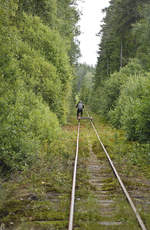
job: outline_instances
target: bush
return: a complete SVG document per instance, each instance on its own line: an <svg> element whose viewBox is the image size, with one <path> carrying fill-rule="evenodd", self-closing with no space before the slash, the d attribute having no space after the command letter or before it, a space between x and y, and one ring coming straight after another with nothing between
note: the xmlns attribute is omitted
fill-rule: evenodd
<svg viewBox="0 0 150 230"><path fill-rule="evenodd" d="M72 71L67 53L70 49L66 41L60 36L59 31L53 30L48 26L44 25L40 17L27 15L19 10L17 1L0 1L0 11L1 15L0 22L0 82L0 120L1 124L0 135L0 167L10 169L22 169L26 165L31 165L34 159L39 156L41 150L45 144L52 144L60 135L60 129L59 122L65 123L67 116L70 92L70 83L72 76Z"/></svg>
<svg viewBox="0 0 150 230"><path fill-rule="evenodd" d="M0 150L1 154L0 159L1 163L9 168L14 169L21 169L24 165L33 163L31 162L37 157L44 142L51 143L56 138L57 138L60 132L59 122L58 121L55 114L50 111L48 106L43 103L42 98L36 96L32 91L27 89L23 81L18 79L15 86L15 92L10 90L6 93L5 97L9 96L6 103L10 107L6 108L5 117L4 116L4 111L1 115L0 118L2 126L0 132ZM4 101L1 100L1 105L5 106Z"/></svg>
<svg viewBox="0 0 150 230"><path fill-rule="evenodd" d="M101 114L105 116L108 119L112 118L111 119L113 124L115 124L115 126L119 126L118 122L114 122L114 118L112 119L114 116L112 111L114 110L118 99L120 94L120 92L122 85L124 85L132 75L137 75L135 74L143 73L143 70L137 59L132 59L129 64L121 69L120 72L116 72L111 75L110 78L109 78L103 82L101 84L93 94L93 99L97 107L96 111ZM109 115L109 112L111 109L111 113Z"/></svg>
<svg viewBox="0 0 150 230"><path fill-rule="evenodd" d="M114 111L111 111L110 115L112 120L112 122L120 123L120 125L126 132L127 138L131 140L147 141L150 134L149 129L150 128L149 117L150 107L149 98L150 76L145 74L145 75L140 74L142 75L136 75L131 78L129 78L127 82L123 86L121 90L121 93L118 102Z"/></svg>
<svg viewBox="0 0 150 230"><path fill-rule="evenodd" d="M70 85L72 76L72 72L67 54L67 47L65 43L60 36L58 32L52 30L47 26L42 23L39 17L35 17L24 14L21 21L18 25L21 32L19 35L21 40L18 44L16 51L16 56L19 57L19 61L21 70L26 73L26 80L27 84L31 84L36 94L41 94L43 98L49 105L52 111L56 113L61 123L66 123L66 111L69 105L66 102L70 95Z"/></svg>

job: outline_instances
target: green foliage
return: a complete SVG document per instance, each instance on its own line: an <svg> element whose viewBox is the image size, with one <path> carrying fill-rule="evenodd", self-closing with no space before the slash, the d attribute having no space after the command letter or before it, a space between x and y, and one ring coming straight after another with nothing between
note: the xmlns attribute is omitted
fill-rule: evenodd
<svg viewBox="0 0 150 230"><path fill-rule="evenodd" d="M40 17L44 22L53 27L55 26L56 22L56 17L57 7L56 0L43 0L39 1L35 0L19 0L18 5L18 12L21 13L24 11L25 12L32 15L36 15Z"/></svg>
<svg viewBox="0 0 150 230"><path fill-rule="evenodd" d="M143 49L142 54L143 52L143 65L144 63L144 54L148 53L146 47L149 48L143 41L142 37L144 36L144 42L145 38L149 43L148 36L148 31L149 24L148 20L149 10L147 10L147 13L144 13L145 4L148 3L148 0L141 1L137 0L129 1L131 0L120 0L118 1L114 0L110 0L110 6L103 11L107 14L104 18L104 23L100 32L101 37L102 35L101 41L99 47L99 52L98 61L96 69L95 84L95 88L102 83L100 82L107 78L113 73L120 70L120 68L128 64L129 60L136 57L141 58L140 53L137 57L137 50ZM138 31L137 34L133 33L133 27L135 27L135 31ZM145 45L145 50L141 47ZM142 41L139 43L139 38ZM146 26L145 23L145 19L146 17ZM148 57L147 62L148 64Z"/></svg>
<svg viewBox="0 0 150 230"><path fill-rule="evenodd" d="M136 131L138 140L143 141L149 141L150 131L150 121L149 117L150 109L150 99L149 95L150 85L150 75L148 72L148 75L146 79L145 78L143 82L141 79L142 85L143 83L142 88L143 88L142 95L140 102L138 105L137 110L137 116Z"/></svg>
<svg viewBox="0 0 150 230"><path fill-rule="evenodd" d="M149 75L144 74L146 75L135 75L128 79L128 80L123 86L121 90L120 96L118 100L117 104L114 110L110 112L110 116L114 124L120 123L120 125L126 132L127 138L131 140L147 141L149 138L150 133L149 132L149 125L150 127L149 120L149 90L150 80Z"/></svg>
<svg viewBox="0 0 150 230"><path fill-rule="evenodd" d="M93 97L93 98L91 102L93 109L95 108L95 111L106 117L104 118L108 118L108 112L115 107L117 101L120 94L120 91L122 86L128 79L130 77L133 75L135 75L143 72L141 65L140 65L138 60L134 59L132 60L131 60L129 64L121 69L120 72L114 72L109 78L102 82L100 86L96 86L98 87L94 90Z"/></svg>
<svg viewBox="0 0 150 230"><path fill-rule="evenodd" d="M8 90L0 101L1 107L6 109L1 112L0 116L1 124L0 138L1 146L0 144L1 156L1 163L9 168L13 169L17 169L21 168L27 164L31 164L33 159L38 156L42 144L46 141L50 143L59 135L60 130L58 121L55 114L54 114L49 110L48 106L44 104L41 98L36 96L31 90L26 87L23 81L18 79L15 85L15 90Z"/></svg>
<svg viewBox="0 0 150 230"><path fill-rule="evenodd" d="M149 97L150 75L143 70L143 68L138 59L132 59L126 67L121 68L120 72L116 72L111 75L110 78L102 82L101 86L97 87L97 88L93 94L93 100L91 103L93 110L102 115L108 120L110 121L113 126L124 129L126 133L127 138L131 140L137 140L141 142L145 142L149 140L149 136L150 134L149 130L150 126L149 121L149 107L150 109Z"/></svg>
<svg viewBox="0 0 150 230"><path fill-rule="evenodd" d="M18 4L18 12L19 16L23 12L27 13L27 15L37 16L41 18L43 23L47 25L52 29L59 31L59 32L63 39L65 41L68 48L67 54L69 55L70 60L71 64L76 62L79 55L79 51L78 44L75 40L74 38L79 35L79 29L77 25L77 23L79 19L79 14L76 5L76 0L72 1L70 0L66 1L62 0L43 0L39 1L35 0L28 1L30 0L20 0ZM56 40L53 40L53 44L54 42Z"/></svg>
<svg viewBox="0 0 150 230"><path fill-rule="evenodd" d="M66 100L70 92L69 83L71 79L72 73L68 58L66 54L66 49L65 44L62 40L57 32L53 31L46 26L42 24L39 18L30 16L24 15L22 24L20 29L24 27L24 31L21 35L21 38L27 42L25 43L20 42L18 45L16 52L19 59L20 67L22 71L26 73L26 83L31 85L33 89L36 94L41 94L43 98L49 105L52 111L56 113L62 123L64 123L66 119Z"/></svg>
<svg viewBox="0 0 150 230"><path fill-rule="evenodd" d="M60 135L61 131L59 123L65 123L69 108L69 99L71 92L72 68L70 61L75 53L71 53L71 45L76 33L71 30L76 28L77 12L76 7L72 5L68 0L64 5L62 0L62 6L67 11L63 11L58 19L57 17L58 11L58 4L61 2L44 0L39 2L32 0L33 1L14 0L8 1L0 0L0 12L1 16L0 21L0 79L1 83L0 88L0 120L1 124L0 137L0 163L1 169L22 169L26 166L31 165L39 156L41 150L45 144L52 144ZM65 31L61 30L61 23L65 25L72 16L73 20L69 28L67 26ZM68 14L67 21L64 17ZM64 39L66 35L69 39ZM48 151L50 155L52 150ZM70 58L68 55L70 51Z"/></svg>
<svg viewBox="0 0 150 230"><path fill-rule="evenodd" d="M133 34L136 39L137 43L137 50L136 55L140 60L145 70L150 71L150 65L149 61L150 55L149 56L150 50L150 42L149 38L150 34L150 4L146 4L143 8L140 9L140 14L141 14L143 18L135 24L133 26L133 31L132 29Z"/></svg>
<svg viewBox="0 0 150 230"><path fill-rule="evenodd" d="M81 95L81 100L84 101L85 104L89 104L89 101L91 97L92 87L92 82L93 76L94 76L92 72L87 72L87 73L84 77L83 84L82 82Z"/></svg>
<svg viewBox="0 0 150 230"><path fill-rule="evenodd" d="M150 43L149 39L150 33L150 16L149 18L150 6L148 0L140 1L136 0L132 1L126 0L111 0L108 8L104 10L106 14L101 32L102 38L99 47L99 54L94 83L91 105L93 110L102 115L114 125L115 127L124 129L129 140L148 141L149 131L149 120L148 116L149 110L149 97L148 93L149 79L150 63L149 61L150 57L149 55Z"/></svg>
<svg viewBox="0 0 150 230"><path fill-rule="evenodd" d="M80 64L76 66L76 72L75 74L76 76L73 83L73 93L75 98L78 94L80 98L85 104L89 104L89 102L91 98L91 94L92 90L93 82L92 83L94 76L95 72L95 68L86 64Z"/></svg>

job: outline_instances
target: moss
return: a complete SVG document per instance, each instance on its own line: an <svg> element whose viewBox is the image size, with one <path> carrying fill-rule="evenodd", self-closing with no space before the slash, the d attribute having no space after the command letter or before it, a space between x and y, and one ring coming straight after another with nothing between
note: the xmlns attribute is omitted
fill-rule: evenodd
<svg viewBox="0 0 150 230"><path fill-rule="evenodd" d="M147 213L140 211L141 216L143 220L146 225L147 229L150 229L148 228L150 225L150 213Z"/></svg>
<svg viewBox="0 0 150 230"><path fill-rule="evenodd" d="M60 212L52 210L43 209L41 210L37 210L32 213L32 221L57 221L55 220L59 221L64 220L65 216L63 212Z"/></svg>
<svg viewBox="0 0 150 230"><path fill-rule="evenodd" d="M66 136L56 142L56 148L53 144L53 155L42 159L42 161L36 162L35 161L33 169L25 171L21 176L16 176L17 179L12 179L11 183L7 183L2 189L1 193L9 190L6 194L6 196L2 196L0 209L2 217L1 220L6 226L10 226L10 222L14 222L14 230L27 230L31 229L40 230L67 230L68 222L71 190L73 163L75 155L76 131L76 126L71 125L71 127L63 128ZM106 158L99 144L89 123L86 123L81 130L81 134L78 165L77 172L76 197L75 204L75 209L74 230L93 230L108 229L108 226L101 225L100 223L104 221L121 221L121 226L109 226L109 229L122 230L130 229L137 230L138 228L135 220L128 204L120 193L120 188L113 174L111 169L108 165ZM87 169L89 162L89 156L90 152L88 144L89 138L91 143L93 152L96 154L101 166L100 169L100 174L106 178L102 180L102 184L101 190L106 191L107 197L113 200L115 204L110 204L112 210L114 210L111 216L105 216L103 213L103 207L96 196L97 188L89 183L89 175ZM116 139L111 137L114 135L114 130L112 130L103 124L104 142L106 137L112 140L110 142L106 140L106 145L111 151L116 166L123 164L120 170L126 184L126 171L128 163L128 157L126 160L124 153L128 148L119 147L123 154L119 154L119 149L116 155L115 151L119 145L119 142L122 136L117 135ZM127 185L132 188L139 188L140 184L129 180L129 183L127 180ZM142 211L143 219L148 223L149 216ZM64 142L63 147L61 144L63 140ZM122 145L127 145L127 143L123 143ZM136 165L135 167L132 171L136 170ZM102 166L106 163L106 167ZM12 193L14 197L10 197Z"/></svg>
<svg viewBox="0 0 150 230"><path fill-rule="evenodd" d="M29 221L64 221L67 217L68 215L65 213L61 211L54 211L54 209L49 201L45 202L36 201L34 202L29 203L29 201L24 201L12 200L8 202L7 201L7 206L2 208L1 207L0 213L1 211L1 223L6 223L4 224L9 225L10 222L17 223L19 219L20 222Z"/></svg>
<svg viewBox="0 0 150 230"><path fill-rule="evenodd" d="M28 204L29 206L29 201L23 200L10 200L6 202L1 206L0 211L0 215L1 219L0 223L4 223L8 224L10 222L14 222L21 218L21 217L26 216L27 208Z"/></svg>
<svg viewBox="0 0 150 230"><path fill-rule="evenodd" d="M112 177L108 178L102 182L104 183L102 187L102 190L107 191L112 191L113 192L118 190L119 185L116 179L114 178L110 178Z"/></svg>
<svg viewBox="0 0 150 230"><path fill-rule="evenodd" d="M62 230L67 229L68 221L36 221L32 222L26 222L21 223L12 230L30 230L28 229L37 230L50 230L48 229L55 230Z"/></svg>

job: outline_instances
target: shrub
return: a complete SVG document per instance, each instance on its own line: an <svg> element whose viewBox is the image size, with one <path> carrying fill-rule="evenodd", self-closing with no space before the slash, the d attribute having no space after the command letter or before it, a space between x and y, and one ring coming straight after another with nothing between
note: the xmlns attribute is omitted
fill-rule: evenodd
<svg viewBox="0 0 150 230"><path fill-rule="evenodd" d="M114 116L112 111L117 109L115 107L120 94L121 87L125 84L132 75L137 75L135 74L143 73L143 70L137 59L132 59L127 66L123 67L120 71L121 72L116 72L111 75L110 78L109 78L103 82L101 84L97 89L93 96L95 101L95 103L97 106L97 112L101 113L103 115L107 118L112 120L112 123L118 126L119 125L118 122L114 121ZM109 112L109 111L111 111L110 115Z"/></svg>
<svg viewBox="0 0 150 230"><path fill-rule="evenodd" d="M67 42L63 40L58 31L50 29L50 27L43 24L43 22L38 16L31 16L19 11L17 1L0 1L0 11L1 15L0 22L0 82L0 120L1 124L0 135L0 166L12 169L22 169L26 165L30 165L39 154L45 143L52 144L60 135L60 129L59 122L65 123L68 110L68 100L70 93L70 83L72 75L72 71L67 53L69 49Z"/></svg>
<svg viewBox="0 0 150 230"><path fill-rule="evenodd" d="M43 24L39 17L28 16L24 13L22 19L18 26L21 32L19 35L22 40L18 45L18 49L16 51L17 56L19 57L20 67L22 71L26 73L26 79L27 83L33 87L36 94L41 94L43 98L49 105L52 111L56 113L61 123L66 123L66 111L68 108L67 101L70 95L70 84L72 76L72 72L67 54L67 46L65 42L60 36L58 32L52 30L47 26Z"/></svg>
<svg viewBox="0 0 150 230"><path fill-rule="evenodd" d="M127 138L131 140L147 141L150 134L149 129L150 125L149 120L149 104L150 106L149 99L149 98L150 76L145 74L145 75L140 74L142 75L136 75L131 78L129 78L127 82L123 85L119 99L117 104L115 110L111 112L111 118L113 122L117 122L117 118L119 121L121 126L126 132Z"/></svg>
<svg viewBox="0 0 150 230"><path fill-rule="evenodd" d="M9 90L3 97L4 101L2 100L0 101L6 111L4 116L4 110L0 115L1 124L2 124L0 132L0 150L1 154L0 159L2 165L12 169L19 169L23 168L27 164L31 165L33 159L37 158L43 143L46 141L50 143L56 138L58 137L60 130L59 124L55 114L50 111L48 106L42 102L42 98L38 97L29 89L27 89L23 81L18 79L15 85L15 93L13 90ZM9 105L9 107L5 107L5 103ZM6 96L8 98L6 102L5 100Z"/></svg>

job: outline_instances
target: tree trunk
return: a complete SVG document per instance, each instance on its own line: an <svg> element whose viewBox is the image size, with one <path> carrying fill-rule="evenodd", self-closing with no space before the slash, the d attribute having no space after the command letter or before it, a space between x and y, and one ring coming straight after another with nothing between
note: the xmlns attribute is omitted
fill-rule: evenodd
<svg viewBox="0 0 150 230"><path fill-rule="evenodd" d="M123 47L122 40L121 40L120 53L120 68L122 68L123 64Z"/></svg>
<svg viewBox="0 0 150 230"><path fill-rule="evenodd" d="M110 71L109 68L109 58L107 58L107 75L109 76Z"/></svg>

